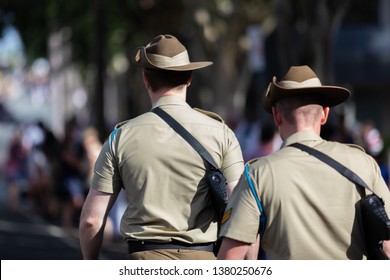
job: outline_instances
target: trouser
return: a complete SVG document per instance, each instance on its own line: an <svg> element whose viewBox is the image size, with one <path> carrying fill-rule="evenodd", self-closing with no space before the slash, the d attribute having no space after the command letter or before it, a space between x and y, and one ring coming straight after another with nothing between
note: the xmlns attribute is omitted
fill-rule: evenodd
<svg viewBox="0 0 390 280"><path fill-rule="evenodd" d="M215 260L216 258L213 252L197 250L185 249L158 249L156 250L150 250L134 252L127 255L127 259L132 260Z"/></svg>
<svg viewBox="0 0 390 280"><path fill-rule="evenodd" d="M167 243L148 242L140 241L129 241L128 246L129 250L127 258L133 260L212 260L217 258L213 252L214 248L214 243L198 244L189 244L181 242L175 241Z"/></svg>

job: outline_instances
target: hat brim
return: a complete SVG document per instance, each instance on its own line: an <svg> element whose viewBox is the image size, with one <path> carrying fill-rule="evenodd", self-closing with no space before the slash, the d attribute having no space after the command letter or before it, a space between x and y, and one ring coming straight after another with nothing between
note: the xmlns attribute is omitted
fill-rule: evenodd
<svg viewBox="0 0 390 280"><path fill-rule="evenodd" d="M272 108L278 100L289 97L304 95L312 97L317 101L316 103L326 107L332 107L337 105L343 102L349 98L351 94L349 90L345 88L341 87L333 86L309 87L288 89L280 86L276 82L275 76L273 80L270 84L263 96L262 106L267 113L272 113Z"/></svg>
<svg viewBox="0 0 390 280"><path fill-rule="evenodd" d="M160 66L153 63L149 60L146 51L145 47L141 46L141 47L136 48L130 58L131 64L137 67L153 69L167 70L172 71L189 71L203 68L209 66L213 64L213 62L206 61L198 62L191 62L187 64L183 65L173 66Z"/></svg>

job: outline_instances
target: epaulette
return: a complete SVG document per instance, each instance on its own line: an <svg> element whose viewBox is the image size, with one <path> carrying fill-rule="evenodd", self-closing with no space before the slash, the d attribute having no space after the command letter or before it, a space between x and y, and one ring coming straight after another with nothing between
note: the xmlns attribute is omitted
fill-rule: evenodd
<svg viewBox="0 0 390 280"><path fill-rule="evenodd" d="M115 125L115 129L117 129L124 125L126 123L130 121L128 120L124 121L123 121Z"/></svg>
<svg viewBox="0 0 390 280"><path fill-rule="evenodd" d="M353 148L359 149L360 150L364 152L365 152L364 148L356 144L346 144L349 146Z"/></svg>
<svg viewBox="0 0 390 280"><path fill-rule="evenodd" d="M121 122L115 125L114 129L110 134L104 142L109 141L109 145L112 152L113 151L112 144L114 143L112 143L114 138L117 133L119 128L128 122L130 120L126 120L126 121Z"/></svg>
<svg viewBox="0 0 390 280"><path fill-rule="evenodd" d="M118 129L119 128L129 121L130 120L125 120L127 121L123 121L115 125L114 129L110 134L104 141L105 142L109 140L113 140L110 138L113 138L113 135L114 137Z"/></svg>
<svg viewBox="0 0 390 280"><path fill-rule="evenodd" d="M193 109L210 117L222 123L224 123L224 121L222 117L221 117L217 114L213 112L204 110L202 109L197 108L193 108Z"/></svg>

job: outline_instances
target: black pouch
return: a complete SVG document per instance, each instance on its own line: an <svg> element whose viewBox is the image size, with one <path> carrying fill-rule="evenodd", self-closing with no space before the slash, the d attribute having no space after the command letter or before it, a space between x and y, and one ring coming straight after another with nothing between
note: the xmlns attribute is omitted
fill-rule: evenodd
<svg viewBox="0 0 390 280"><path fill-rule="evenodd" d="M219 169L211 169L206 172L206 176L210 187L210 194L212 202L217 214L219 221L221 221L223 215L228 201L228 198L226 186L226 180L221 170Z"/></svg>
<svg viewBox="0 0 390 280"><path fill-rule="evenodd" d="M377 260L384 260L388 259L384 253L382 247L382 240L390 240L390 221L385 210L383 200L375 194L371 194L366 196L361 199L361 211L364 231L367 251L367 258L372 260L376 259Z"/></svg>

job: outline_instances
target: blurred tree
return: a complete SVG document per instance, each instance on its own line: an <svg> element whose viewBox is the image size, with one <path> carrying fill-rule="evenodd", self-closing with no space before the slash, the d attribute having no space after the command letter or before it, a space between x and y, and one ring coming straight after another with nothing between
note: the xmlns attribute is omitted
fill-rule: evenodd
<svg viewBox="0 0 390 280"><path fill-rule="evenodd" d="M333 83L332 62L333 55L332 55L334 40L341 26L342 21L351 4L352 0L320 0L316 1L306 0L300 0L296 1L290 0L277 0L273 1L278 21L278 31L277 31L279 43L282 47L279 48L281 70L284 74L289 66L297 64L306 64L311 66L324 83Z"/></svg>
<svg viewBox="0 0 390 280"><path fill-rule="evenodd" d="M111 73L112 61L118 53L128 56L134 47L149 42L156 34L167 33L175 35L187 46L193 60L213 60L215 65L197 73L190 90L189 101L192 105L215 111L226 117L233 112L242 110L244 102L239 103L235 100L243 100L250 75L247 63L247 52L250 47L246 33L248 25L259 25L266 39L271 34L277 35L274 47L279 56L267 66L283 72L292 64L310 64L326 82L331 80L331 51L332 41L351 0L214 0L178 0L174 1L154 0L96 0L90 1L66 0L37 0L33 1L13 0L1 0L0 5L1 14L12 13L14 20L13 24L20 30L30 61L39 56L47 56L47 41L50 34L64 27L70 27L72 31L71 39L73 46L72 58L78 65L89 85L92 98L92 120L102 136L106 135L106 122L104 98L106 75ZM130 67L120 77L117 73L115 79L123 81L118 89L120 99L118 103L120 120L136 116L150 108L145 94L139 72ZM275 76L280 73L270 73Z"/></svg>

